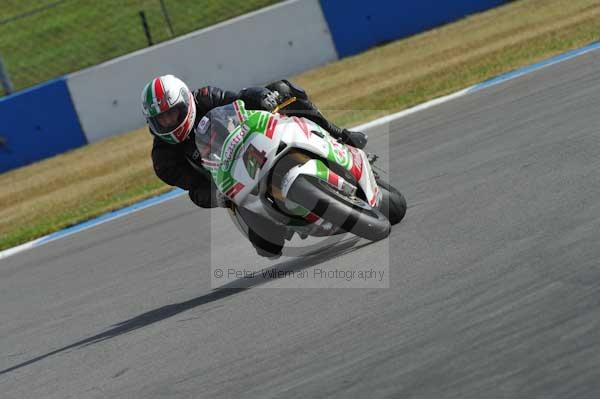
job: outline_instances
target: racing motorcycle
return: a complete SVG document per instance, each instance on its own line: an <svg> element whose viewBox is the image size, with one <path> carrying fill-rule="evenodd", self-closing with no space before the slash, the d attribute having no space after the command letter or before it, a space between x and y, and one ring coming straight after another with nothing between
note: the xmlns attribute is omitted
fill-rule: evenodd
<svg viewBox="0 0 600 399"><path fill-rule="evenodd" d="M248 225L254 230L256 225L265 220L283 229L285 238L290 241L296 232L303 240L309 236L323 237L349 232L372 241L384 239L390 234L391 225L401 222L406 212L406 202L401 193L378 177L370 165L377 157L370 157L363 151L338 141L316 123L302 117L281 115L277 111L292 102L293 98L271 112L246 110L242 99L212 110L202 118L196 129L195 139L203 167L210 172L222 198L230 202L228 208L232 220L248 238Z"/></svg>

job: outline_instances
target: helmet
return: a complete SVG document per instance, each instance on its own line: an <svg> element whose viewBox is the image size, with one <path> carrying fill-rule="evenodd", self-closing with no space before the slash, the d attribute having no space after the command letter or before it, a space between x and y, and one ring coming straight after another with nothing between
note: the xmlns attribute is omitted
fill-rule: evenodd
<svg viewBox="0 0 600 399"><path fill-rule="evenodd" d="M153 78L144 88L141 95L143 112L149 126L151 133L170 144L176 144L182 142L187 139L194 126L196 114L196 106L193 95L185 83L171 74Z"/></svg>

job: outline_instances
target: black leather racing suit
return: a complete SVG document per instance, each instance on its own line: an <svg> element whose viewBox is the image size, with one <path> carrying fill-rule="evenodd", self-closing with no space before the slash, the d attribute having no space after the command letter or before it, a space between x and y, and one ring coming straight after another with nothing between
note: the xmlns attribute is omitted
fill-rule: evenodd
<svg viewBox="0 0 600 399"><path fill-rule="evenodd" d="M179 187L189 192L190 199L198 206L208 208L216 206L215 187L209 174L200 164L199 153L196 148L193 130L188 139L178 144L169 144L154 136L152 152L152 159L155 172L160 179L169 185ZM309 100L305 91L286 80L280 80L266 86L269 90L277 91L280 95L280 101L295 96L298 100L279 112L283 114L301 116L308 118L321 126L335 137L343 137L346 131L329 122ZM232 103L239 98L245 102L247 109L263 109L260 98L263 88L255 88L245 89L237 93L214 87L206 86L194 92L197 111L194 127L198 124L201 118L214 108Z"/></svg>

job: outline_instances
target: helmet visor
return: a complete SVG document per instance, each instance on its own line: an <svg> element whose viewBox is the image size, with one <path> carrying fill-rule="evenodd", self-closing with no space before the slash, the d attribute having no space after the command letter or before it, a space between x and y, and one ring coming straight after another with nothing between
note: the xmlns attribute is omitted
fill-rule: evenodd
<svg viewBox="0 0 600 399"><path fill-rule="evenodd" d="M179 103L167 110L155 116L148 118L148 121L153 131L158 135L168 135L184 122L187 116L188 110L188 101L187 100Z"/></svg>

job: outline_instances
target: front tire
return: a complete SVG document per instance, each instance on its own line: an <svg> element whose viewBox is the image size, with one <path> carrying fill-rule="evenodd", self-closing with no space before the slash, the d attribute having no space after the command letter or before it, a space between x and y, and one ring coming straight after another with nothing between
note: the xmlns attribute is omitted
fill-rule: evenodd
<svg viewBox="0 0 600 399"><path fill-rule="evenodd" d="M327 221L353 234L372 241L377 241L385 238L390 234L391 228L390 222L378 209L370 207L366 202L357 198L351 199L346 197L324 182L301 175L297 177L288 192L287 198L292 201Z"/></svg>
<svg viewBox="0 0 600 399"><path fill-rule="evenodd" d="M382 179L378 179L377 183L382 192L382 199L380 209L384 215L386 215L392 225L398 224L404 217L406 213L407 207L406 201L403 195L398 190Z"/></svg>

